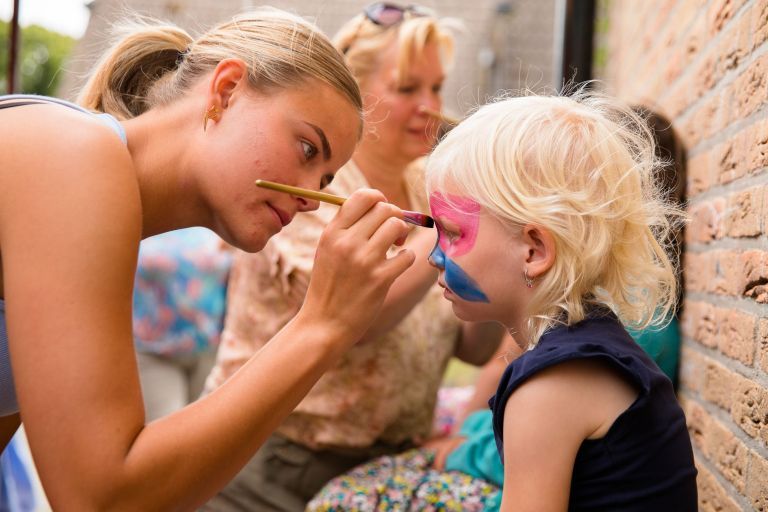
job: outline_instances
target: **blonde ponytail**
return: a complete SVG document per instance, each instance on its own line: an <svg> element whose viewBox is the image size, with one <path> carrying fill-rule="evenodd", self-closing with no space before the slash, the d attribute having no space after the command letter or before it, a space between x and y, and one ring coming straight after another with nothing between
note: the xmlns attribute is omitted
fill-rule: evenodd
<svg viewBox="0 0 768 512"><path fill-rule="evenodd" d="M248 65L248 83L256 90L263 93L298 86L310 79L315 79L331 86L350 102L362 116L362 100L357 82L351 75L342 58L327 38L315 26L299 17L277 9L265 7L238 16L213 28L196 39L180 28L170 25L134 24L126 35L109 50L97 65L77 100L86 108L111 114L120 119L132 118L156 106L170 103L179 97L204 75L214 70L219 62L227 58L239 58Z"/></svg>
<svg viewBox="0 0 768 512"><path fill-rule="evenodd" d="M138 26L136 24L122 28L128 34L120 40L104 55L95 68L76 101L86 108L97 111L110 113L119 119L128 119L140 114L152 107L151 92L155 85L170 72L176 70L193 38L185 31L172 25Z"/></svg>

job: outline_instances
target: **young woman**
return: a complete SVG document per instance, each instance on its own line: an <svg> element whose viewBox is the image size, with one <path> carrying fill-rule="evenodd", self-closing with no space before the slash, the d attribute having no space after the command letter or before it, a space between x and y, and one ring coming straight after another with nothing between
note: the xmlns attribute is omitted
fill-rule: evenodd
<svg viewBox="0 0 768 512"><path fill-rule="evenodd" d="M682 215L657 189L655 174L659 166L650 129L633 111L599 95L577 92L571 97L519 97L486 104L447 135L433 153L426 168L431 210L441 234L430 258L440 272L439 282L459 319L476 321L491 320L503 324L525 352L507 367L491 405L496 443L504 465L502 510L526 511L597 510L696 510L696 471L684 416L676 400L671 381L632 339L622 324L642 328L664 320L676 302L676 273L663 247L672 243L673 225Z"/></svg>
<svg viewBox="0 0 768 512"><path fill-rule="evenodd" d="M203 400L155 422L146 425L132 339L130 304L139 239L161 232L196 225L209 227L234 247L257 252L299 212L317 209L317 202L256 188L252 182L259 178L316 189L329 183L337 169L350 158L361 131L361 100L356 82L329 41L305 21L275 10L261 10L219 25L195 40L174 26L150 26L134 29L105 54L79 100L86 109L51 99L35 97L0 97L0 264L0 442L4 446L23 418L32 453L50 504L57 510L170 510L194 508L229 480L326 369L361 336L376 315L391 282L414 261L410 250L388 257L387 250L408 233L399 208L383 202L383 194L369 190L353 194L330 223L319 243L315 271L301 312L230 382Z"/></svg>

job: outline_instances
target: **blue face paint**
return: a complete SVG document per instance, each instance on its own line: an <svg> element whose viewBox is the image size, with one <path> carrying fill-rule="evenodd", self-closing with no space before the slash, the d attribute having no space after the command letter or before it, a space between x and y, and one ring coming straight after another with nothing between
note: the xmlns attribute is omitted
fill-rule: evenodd
<svg viewBox="0 0 768 512"><path fill-rule="evenodd" d="M439 243L437 243L429 256L429 260L433 265L445 271L445 278L446 286L459 297L467 301L478 302L489 302L488 298L479 288L476 282L463 271L460 266L447 257L441 248Z"/></svg>

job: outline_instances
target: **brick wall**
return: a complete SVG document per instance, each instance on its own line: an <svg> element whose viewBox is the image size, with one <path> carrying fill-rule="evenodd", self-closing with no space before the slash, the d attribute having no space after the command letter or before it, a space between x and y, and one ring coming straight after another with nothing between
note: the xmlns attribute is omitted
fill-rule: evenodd
<svg viewBox="0 0 768 512"><path fill-rule="evenodd" d="M555 0L517 0L512 2L497 0L425 0L418 3L435 9L442 16L459 18L465 24L465 31L457 35L455 66L448 76L444 91L446 108L456 114L462 114L501 89L553 89L552 64L553 60ZM268 2L252 0L96 0L91 3L91 19L87 29L65 70L58 96L72 99L96 57L104 50L112 24L129 11L175 22L194 34L238 12L264 3L311 18L328 34L333 35L342 24L360 12L370 0L272 0ZM483 66L480 57L481 53L485 57ZM502 9L505 3L511 9Z"/></svg>
<svg viewBox="0 0 768 512"><path fill-rule="evenodd" d="M598 41L603 62L600 74L608 90L630 102L643 104L669 117L687 149L687 193L691 222L687 230L684 260L685 290L680 398L686 412L697 461L700 511L768 510L768 236L768 30L768 0L603 0L599 5L601 34Z"/></svg>

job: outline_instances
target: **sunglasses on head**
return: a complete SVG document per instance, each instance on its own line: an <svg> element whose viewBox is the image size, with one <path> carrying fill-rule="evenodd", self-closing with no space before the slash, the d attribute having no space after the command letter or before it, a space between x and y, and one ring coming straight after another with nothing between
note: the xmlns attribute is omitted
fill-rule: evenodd
<svg viewBox="0 0 768 512"><path fill-rule="evenodd" d="M404 7L396 4L385 2L376 2L367 6L363 11L365 19L378 26L386 29L396 25L408 18L417 17L431 16L434 14L430 10L424 7L416 5L409 5ZM356 32L342 51L345 55L357 38L361 27L358 25Z"/></svg>
<svg viewBox="0 0 768 512"><path fill-rule="evenodd" d="M384 2L376 2L369 5L364 9L364 13L368 20L377 25L384 27L391 27L401 22L408 17L417 17L430 15L429 9L416 5L400 6L396 4Z"/></svg>

